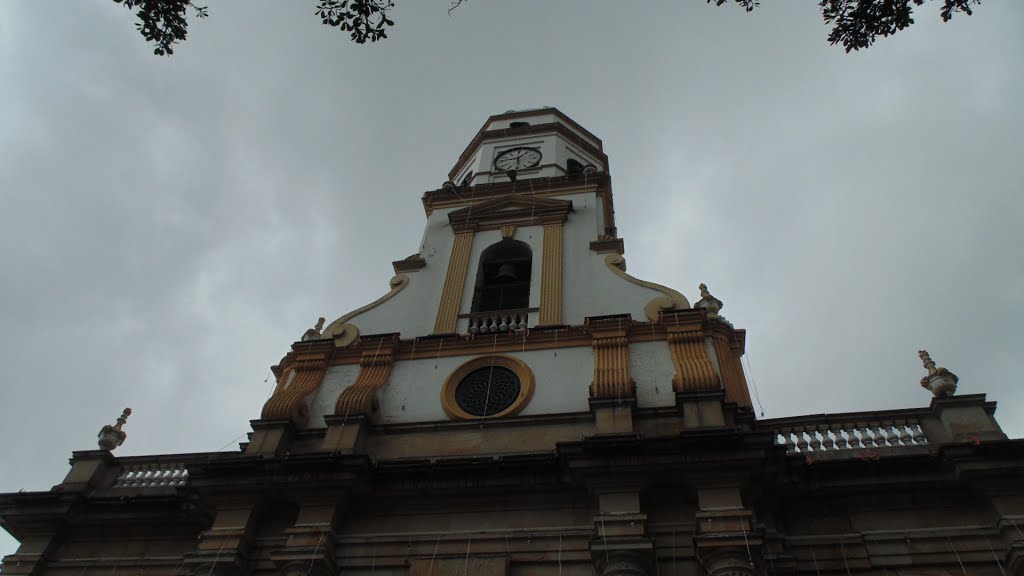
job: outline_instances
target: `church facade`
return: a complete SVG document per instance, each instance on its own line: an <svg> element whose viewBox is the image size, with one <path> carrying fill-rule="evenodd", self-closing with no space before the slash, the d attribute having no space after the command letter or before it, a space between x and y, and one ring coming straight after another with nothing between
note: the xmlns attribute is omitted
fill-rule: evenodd
<svg viewBox="0 0 1024 576"><path fill-rule="evenodd" d="M663 575L1024 575L1024 442L1005 437L984 394L957 395L957 377L923 353L922 385L934 396L928 406L915 409L757 419L741 363L746 334L722 316L722 305L703 284L694 303L673 289L629 275L617 229L608 161L599 138L553 107L492 115L459 157L442 187L422 195L427 224L419 252L396 262L388 291L372 303L309 329L273 369L278 385L237 452L115 457L129 411L100 433L99 450L74 452L68 477L48 491L0 494L0 524L21 542L18 552L3 559L2 574L254 575Z"/></svg>

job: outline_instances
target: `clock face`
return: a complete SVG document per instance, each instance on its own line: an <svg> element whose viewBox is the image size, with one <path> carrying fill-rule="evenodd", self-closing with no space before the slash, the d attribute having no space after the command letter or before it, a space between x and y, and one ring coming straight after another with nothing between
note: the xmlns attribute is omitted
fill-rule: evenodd
<svg viewBox="0 0 1024 576"><path fill-rule="evenodd" d="M507 150L499 155L494 162L494 167L500 171L519 170L534 167L538 165L542 156L540 151L534 148L522 147L518 147Z"/></svg>

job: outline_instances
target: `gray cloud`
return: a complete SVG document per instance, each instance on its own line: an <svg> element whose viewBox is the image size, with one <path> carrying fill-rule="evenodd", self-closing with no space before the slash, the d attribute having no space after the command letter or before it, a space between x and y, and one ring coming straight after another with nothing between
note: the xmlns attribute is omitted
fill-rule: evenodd
<svg viewBox="0 0 1024 576"><path fill-rule="evenodd" d="M128 405L135 409L121 454L217 450L246 432L270 390L266 370L319 315L336 317L386 292L391 261L417 251L424 221L419 194L438 185L486 116L512 108L555 105L602 138L612 162L618 223L631 273L678 287L693 300L701 280L726 304L724 315L749 331L748 356L766 416L926 405L916 350L927 347L939 363L960 375L963 393L986 392L1001 404L997 416L1010 434L1021 436L1024 405L1012 386L1024 301L1020 144L1024 40L1016 30L1024 11L1017 3L984 4L974 16L943 24L929 8L912 28L858 55L825 45L826 30L812 6L768 1L756 12L671 1L645 3L643 13L624 14L594 2L470 2L448 16L446 2L398 2L393 37L376 46L355 46L295 3L252 2L211 6L211 18L193 24L190 38L170 60L154 57L135 31L129 14L105 0L61 5L26 2L0 5L0 162L2 354L7 373L0 415L4 444L0 491L45 489L62 479L70 451L94 447L94 433ZM0 554L13 552L14 542L2 536Z"/></svg>

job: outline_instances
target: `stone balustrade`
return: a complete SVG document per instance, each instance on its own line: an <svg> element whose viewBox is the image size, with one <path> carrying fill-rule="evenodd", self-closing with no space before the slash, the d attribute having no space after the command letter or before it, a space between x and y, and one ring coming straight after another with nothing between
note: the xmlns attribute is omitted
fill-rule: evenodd
<svg viewBox="0 0 1024 576"><path fill-rule="evenodd" d="M528 322L529 309L519 309L476 313L465 315L469 320L469 333L474 334L482 334L526 330Z"/></svg>
<svg viewBox="0 0 1024 576"><path fill-rule="evenodd" d="M114 484L114 488L137 488L176 487L183 486L188 483L189 475L187 467L184 463L169 463L155 462L153 463L141 463L124 465Z"/></svg>
<svg viewBox="0 0 1024 576"><path fill-rule="evenodd" d="M776 445L785 446L787 452L792 454L884 448L899 448L928 445L929 441L921 425L920 417L915 414L878 416L879 414L864 413L860 414L843 414L759 421L759 426L774 432Z"/></svg>

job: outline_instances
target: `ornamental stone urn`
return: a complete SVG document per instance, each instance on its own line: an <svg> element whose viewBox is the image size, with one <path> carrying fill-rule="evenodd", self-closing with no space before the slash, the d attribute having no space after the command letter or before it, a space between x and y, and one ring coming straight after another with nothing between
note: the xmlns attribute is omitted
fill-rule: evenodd
<svg viewBox="0 0 1024 576"><path fill-rule="evenodd" d="M957 376L943 367L937 367L927 351L921 349L919 356L928 372L927 376L923 377L920 381L921 386L931 391L936 398L943 398L951 396L956 392L958 380Z"/></svg>
<svg viewBox="0 0 1024 576"><path fill-rule="evenodd" d="M98 435L98 445L103 450L112 451L123 443L128 435L121 429L126 422L127 418L132 412L130 408L125 408L122 414L117 420L115 425L105 425L100 431Z"/></svg>

